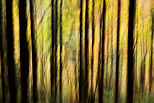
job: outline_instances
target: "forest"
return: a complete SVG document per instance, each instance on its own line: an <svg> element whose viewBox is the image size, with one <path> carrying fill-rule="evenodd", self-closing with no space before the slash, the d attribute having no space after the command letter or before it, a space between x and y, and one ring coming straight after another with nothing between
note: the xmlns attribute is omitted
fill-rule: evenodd
<svg viewBox="0 0 154 103"><path fill-rule="evenodd" d="M153 52L154 44L154 0L0 0L0 103L154 103L154 50Z"/></svg>

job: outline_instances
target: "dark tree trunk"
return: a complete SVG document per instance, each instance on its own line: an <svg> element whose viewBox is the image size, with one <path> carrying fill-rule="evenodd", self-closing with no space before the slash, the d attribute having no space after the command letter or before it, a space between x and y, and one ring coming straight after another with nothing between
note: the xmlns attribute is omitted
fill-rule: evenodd
<svg viewBox="0 0 154 103"><path fill-rule="evenodd" d="M92 11L92 52L91 65L91 103L94 103L93 92L93 71L94 57L94 47L95 33L95 26L94 22L95 24L94 18L95 20L94 15L94 0L93 0Z"/></svg>
<svg viewBox="0 0 154 103"><path fill-rule="evenodd" d="M54 58L55 54L55 25L54 27L55 21L55 2L54 1L56 0L51 0L52 2L51 1L52 5L52 19L51 17L52 21L52 29L51 27L52 31L52 48L51 61L51 69L50 67L51 75L51 98L53 101L50 102L54 103L54 102L53 98L54 100L54 90L55 80L54 82L55 74L54 76L55 72L54 74L55 70L55 67L54 62L55 64L54 60L55 62L55 56Z"/></svg>
<svg viewBox="0 0 154 103"><path fill-rule="evenodd" d="M117 29L117 49L116 56L117 54L116 59L116 78L115 91L115 103L118 103L118 99L119 93L118 93L119 79L119 52L120 52L119 48L119 44L120 32L120 12L121 12L120 8L121 10L120 6L121 8L120 0L118 0L118 16Z"/></svg>
<svg viewBox="0 0 154 103"><path fill-rule="evenodd" d="M153 60L153 37L154 33L153 35L154 31L154 14L151 9L152 21L152 27L151 25L152 29L151 40L151 56L150 60L151 58L150 62L151 60L150 67L150 78L149 91L151 94L152 82L152 74Z"/></svg>
<svg viewBox="0 0 154 103"><path fill-rule="evenodd" d="M83 7L83 0L80 0L80 68L79 72L80 70L79 77L79 102L82 103L83 102L83 98L82 94L83 90L83 85L82 80L83 82L82 78L83 80L83 72L82 74L83 70L82 71L83 68L83 61L82 50L83 52L82 47L82 35L83 37L82 28L82 23L83 17L82 19L83 13L83 9L82 11Z"/></svg>
<svg viewBox="0 0 154 103"><path fill-rule="evenodd" d="M88 102L88 87L89 81L88 77L89 71L89 0L86 0L86 7L85 14L86 12L85 17L85 93L84 91L85 95L85 102Z"/></svg>
<svg viewBox="0 0 154 103"><path fill-rule="evenodd" d="M63 69L62 62L62 5L63 1L61 0L60 5L60 103L62 103L62 67Z"/></svg>
<svg viewBox="0 0 154 103"><path fill-rule="evenodd" d="M36 103L37 101L37 57L36 44L35 35L35 31L34 16L34 0L30 0L30 12L31 26L31 32L32 46L32 61L33 75L33 102Z"/></svg>
<svg viewBox="0 0 154 103"><path fill-rule="evenodd" d="M105 59L104 61L104 56L105 50L104 52L105 48L105 24L106 10L106 2L107 1L103 0L103 14L102 12L103 16L102 14L103 18L102 21L103 19L103 23L102 27L103 25L102 32L102 41L101 39L102 43L102 67L100 72L100 76L99 87L99 103L102 103L103 101L103 91L104 77L104 63Z"/></svg>
<svg viewBox="0 0 154 103"><path fill-rule="evenodd" d="M10 103L16 103L16 90L15 75L15 66L14 55L13 51L14 53L14 44L13 39L14 41L13 30L13 16L12 18L13 14L13 10L12 12L13 4L13 0L7 0L6 3L6 18L7 34L7 46L8 44L7 53L7 57L8 73L9 88L10 92Z"/></svg>
<svg viewBox="0 0 154 103"><path fill-rule="evenodd" d="M5 69L4 65L5 67L4 58L4 48L3 43L4 45L3 40L3 32L4 34L3 29L4 25L3 24L3 12L2 8L3 10L2 0L0 0L0 49L1 63L1 68L2 82L2 95L3 93L2 98L2 102L5 103L6 101L6 91L5 87L6 89L5 84L5 73L4 70L5 72L4 67Z"/></svg>
<svg viewBox="0 0 154 103"><path fill-rule="evenodd" d="M57 91L57 72L58 68L57 61L58 57L57 56L58 42L58 0L56 0L56 5L55 3L56 7L55 12L56 20L56 24L55 25L56 29L54 30L56 30L55 39L55 101L56 103Z"/></svg>
<svg viewBox="0 0 154 103"><path fill-rule="evenodd" d="M27 35L26 31L27 33L27 23L26 10L27 6L26 4L26 0L19 0L19 18L20 34L20 59L21 65L20 63L21 69L21 85L22 95L21 93L22 97L21 97L22 99L22 103L27 103L28 101L28 83L27 79L28 81L29 67L29 55L28 46Z"/></svg>
<svg viewBox="0 0 154 103"><path fill-rule="evenodd" d="M58 0L52 0L52 49L51 64L51 98L54 100L50 102L56 103L54 102L56 102L57 88L56 82L57 80L57 68L58 70L57 61L57 53L58 39L57 40L58 34Z"/></svg>
<svg viewBox="0 0 154 103"><path fill-rule="evenodd" d="M134 65L133 50L134 52L133 48L134 40L133 36L134 34L134 30L135 14L135 8L136 8L135 6L136 0L129 0L129 13L128 28L128 55L126 56L128 56L127 60L128 58L127 63L128 61L127 68L127 103L133 103L133 83L134 79L133 72Z"/></svg>

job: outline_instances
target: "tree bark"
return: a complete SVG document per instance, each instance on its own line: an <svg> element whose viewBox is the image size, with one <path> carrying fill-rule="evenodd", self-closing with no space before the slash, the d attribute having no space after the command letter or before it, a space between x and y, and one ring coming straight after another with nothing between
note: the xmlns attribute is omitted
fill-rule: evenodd
<svg viewBox="0 0 154 103"><path fill-rule="evenodd" d="M86 7L85 14L86 12L85 17L85 93L84 91L85 95L85 102L87 103L88 101L88 87L89 81L88 77L89 71L89 0L86 0Z"/></svg>
<svg viewBox="0 0 154 103"><path fill-rule="evenodd" d="M57 80L57 68L58 70L57 61L57 53L58 41L57 36L58 38L58 0L52 0L52 49L51 64L51 95L52 101L50 101L54 103L56 102L57 88L56 84Z"/></svg>
<svg viewBox="0 0 154 103"><path fill-rule="evenodd" d="M8 73L9 88L10 92L10 103L16 103L16 90L15 75L15 64L14 55L14 51L13 47L14 49L14 44L13 39L14 41L13 30L13 9L12 11L13 5L13 0L7 0L6 3L6 18L7 34L7 46L8 44L7 53L7 57Z"/></svg>
<svg viewBox="0 0 154 103"><path fill-rule="evenodd" d="M103 16L103 20L102 18L103 22L102 35L102 41L101 39L102 43L102 67L100 71L100 75L99 88L99 103L102 103L103 101L103 92L104 78L104 60L105 62L104 58L105 50L104 52L105 48L105 24L106 10L106 0L103 0L103 14L102 12Z"/></svg>
<svg viewBox="0 0 154 103"><path fill-rule="evenodd" d="M37 95L37 55L36 44L35 35L35 31L34 16L34 0L30 0L30 12L31 26L31 33L32 47L32 62L33 76L33 102L36 103L37 101L38 96Z"/></svg>
<svg viewBox="0 0 154 103"><path fill-rule="evenodd" d="M133 103L133 83L134 79L133 72L134 65L133 50L134 52L133 48L134 40L133 36L134 34L134 30L135 14L135 6L136 0L129 0L129 13L128 28L128 53L127 57L128 55L127 60L128 58L127 63L128 61L127 68L127 103Z"/></svg>
<svg viewBox="0 0 154 103"><path fill-rule="evenodd" d="M152 20L152 24L151 28L152 28L151 41L151 56L150 60L151 58L150 62L151 60L150 65L150 78L149 87L149 91L151 94L152 82L152 74L153 60L153 37L154 33L153 35L154 31L154 14L152 10L151 9Z"/></svg>
<svg viewBox="0 0 154 103"><path fill-rule="evenodd" d="M26 4L26 0L19 0L19 18L20 34L20 61L21 65L20 63L21 71L21 85L22 95L21 93L22 97L21 96L22 100L22 103L27 103L28 101L28 83L27 79L28 81L29 67L29 55L28 46L27 35L26 31L27 33L27 23L26 10L27 6Z"/></svg>
<svg viewBox="0 0 154 103"><path fill-rule="evenodd" d="M83 13L83 0L80 0L80 68L79 72L80 70L79 77L79 102L82 103L83 101L83 95L82 97L83 89L83 58L82 54L83 56L82 51L83 51L82 48L83 48L82 43L83 32L81 31L83 31L82 26L83 26L82 22L83 18L82 19Z"/></svg>
<svg viewBox="0 0 154 103"><path fill-rule="evenodd" d="M5 84L6 86L5 81L5 70L3 69L5 69L4 65L5 67L4 58L4 48L3 43L4 45L3 40L3 33L4 35L3 26L4 28L3 21L3 9L2 0L0 0L0 49L1 63L1 68L2 82L2 95L3 93L2 98L2 102L5 103L6 101L6 91L5 87L6 89Z"/></svg>
<svg viewBox="0 0 154 103"><path fill-rule="evenodd" d="M119 79L119 52L120 52L119 48L119 44L120 32L120 16L121 10L120 6L121 8L120 0L118 0L118 16L117 29L117 47L116 56L117 54L116 59L116 78L115 91L115 103L118 103L118 99L119 93L118 93Z"/></svg>
<svg viewBox="0 0 154 103"><path fill-rule="evenodd" d="M52 27L51 25L52 29L51 27L52 31L52 48L51 61L51 65L50 69L51 75L51 102L54 103L54 99L53 101L54 97L54 90L55 80L54 82L55 74L55 67L54 62L55 64L54 60L55 62L55 56L54 58L55 54L55 25L54 27L55 21L55 14L54 16L55 12L55 2L54 1L56 0L51 0L52 2L51 1L52 5L52 19L51 17L52 21L51 19L52 23Z"/></svg>

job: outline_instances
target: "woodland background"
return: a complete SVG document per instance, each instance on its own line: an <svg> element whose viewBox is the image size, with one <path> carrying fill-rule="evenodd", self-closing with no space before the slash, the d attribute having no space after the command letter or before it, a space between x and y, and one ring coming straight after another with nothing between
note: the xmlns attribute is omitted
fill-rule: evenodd
<svg viewBox="0 0 154 103"><path fill-rule="evenodd" d="M0 61L0 102L3 103L53 103L92 103L97 102L102 103L134 103L154 103L154 62L153 58L154 38L154 0L0 0Z"/></svg>

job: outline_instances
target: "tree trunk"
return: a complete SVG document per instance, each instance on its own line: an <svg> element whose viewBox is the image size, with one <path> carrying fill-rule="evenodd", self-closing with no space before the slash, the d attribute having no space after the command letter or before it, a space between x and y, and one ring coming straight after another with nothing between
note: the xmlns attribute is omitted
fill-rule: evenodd
<svg viewBox="0 0 154 103"><path fill-rule="evenodd" d="M89 71L89 0L86 0L86 9L85 14L86 12L85 17L85 93L84 91L85 95L85 102L88 102L88 87L89 81L88 77Z"/></svg>
<svg viewBox="0 0 154 103"><path fill-rule="evenodd" d="M3 43L4 45L3 40L3 32L4 34L3 27L4 27L3 22L3 9L2 0L0 0L0 49L1 63L1 68L2 82L2 95L3 93L2 98L2 102L5 103L6 101L6 91L5 87L6 89L5 84L5 72L4 67L5 69L4 65L5 67L4 58L4 48Z"/></svg>
<svg viewBox="0 0 154 103"><path fill-rule="evenodd" d="M60 103L62 103L62 69L63 71L62 67L63 69L62 62L62 5L63 1L61 0L60 5Z"/></svg>
<svg viewBox="0 0 154 103"><path fill-rule="evenodd" d="M152 10L151 9L152 21L152 27L151 25L152 29L151 40L151 56L150 60L151 58L150 62L151 60L150 67L150 78L149 91L151 94L152 82L152 74L153 60L153 37L154 33L153 35L154 29L154 14Z"/></svg>
<svg viewBox="0 0 154 103"><path fill-rule="evenodd" d="M83 57L82 54L83 56L82 51L83 51L82 48L83 48L82 45L82 38L83 34L82 29L82 23L83 17L82 19L83 13L83 0L80 0L80 67L79 80L79 102L82 103L83 102L83 98L82 94L83 90L83 82L82 84L83 78Z"/></svg>
<svg viewBox="0 0 154 103"><path fill-rule="evenodd" d="M119 56L120 58L119 54L120 50L119 49L119 45L120 31L120 16L121 10L120 6L121 8L120 0L118 0L118 16L117 29L117 49L116 56L117 54L116 59L116 78L115 91L115 103L118 103L118 99L119 93L118 93L119 79Z"/></svg>
<svg viewBox="0 0 154 103"><path fill-rule="evenodd" d="M56 101L57 89L56 85L57 77L57 68L58 70L57 61L57 49L58 43L57 45L58 41L58 38L57 40L58 34L58 0L52 0L52 49L51 64L51 96L52 100L51 102L55 103Z"/></svg>
<svg viewBox="0 0 154 103"><path fill-rule="evenodd" d="M128 58L127 63L128 61L127 68L127 103L133 103L133 82L134 78L133 73L134 64L133 60L134 62L133 54L133 50L134 52L133 47L134 41L133 37L134 33L134 29L135 15L135 6L136 0L129 0L129 13L128 28L128 53L127 57L128 55L127 60Z"/></svg>
<svg viewBox="0 0 154 103"><path fill-rule="evenodd" d="M22 97L22 103L27 103L28 101L28 83L27 79L28 81L29 67L29 57L28 44L26 32L27 32L27 24L26 9L27 5L26 4L26 0L19 0L19 18L20 34L20 59L21 65L20 63L21 71L21 85L22 95L21 93Z"/></svg>
<svg viewBox="0 0 154 103"><path fill-rule="evenodd" d="M37 92L37 55L36 44L35 35L35 31L34 16L34 0L30 0L30 12L31 26L31 32L32 46L32 61L33 75L33 102L36 103L37 103L37 97L38 99Z"/></svg>
<svg viewBox="0 0 154 103"><path fill-rule="evenodd" d="M14 44L13 39L14 41L13 30L13 16L12 18L13 14L13 9L12 11L13 5L13 0L7 0L6 3L6 18L7 34L7 46L8 44L7 53L7 57L8 73L9 88L10 92L10 103L16 103L16 90L15 75L15 67L14 52L13 54L14 50Z"/></svg>
<svg viewBox="0 0 154 103"><path fill-rule="evenodd" d="M56 0L56 4L54 5L56 5L55 12L56 19L56 23L54 24L56 28L55 27L56 32L55 37L55 101L56 103L57 91L57 72L58 68L57 61L58 57L57 56L58 42L58 0Z"/></svg>
<svg viewBox="0 0 154 103"><path fill-rule="evenodd" d="M100 72L100 76L99 87L99 103L102 103L103 101L103 86L104 82L103 84L104 80L104 60L105 62L104 58L105 50L104 52L105 48L105 24L106 10L106 0L103 0L103 14L102 12L103 16L102 14L103 18L102 20L103 20L102 36L102 41L101 39L102 43L102 67Z"/></svg>
<svg viewBox="0 0 154 103"><path fill-rule="evenodd" d="M51 75L51 102L54 103L54 90L55 80L54 82L55 74L55 64L54 66L55 60L55 25L54 27L55 21L55 14L54 16L55 12L55 2L54 1L56 0L52 0L51 4L52 2L52 19L51 17L52 21L52 27L51 25L52 29L51 27L52 31L52 48L51 61L51 65L50 69Z"/></svg>

